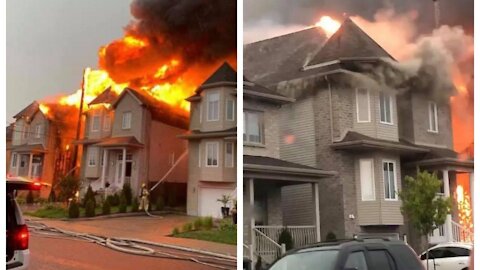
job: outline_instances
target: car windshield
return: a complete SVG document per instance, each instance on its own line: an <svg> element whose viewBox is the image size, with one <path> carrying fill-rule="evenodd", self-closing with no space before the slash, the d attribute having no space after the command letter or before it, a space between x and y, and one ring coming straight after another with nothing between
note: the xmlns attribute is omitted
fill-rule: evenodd
<svg viewBox="0 0 480 270"><path fill-rule="evenodd" d="M271 270L315 270L333 270L335 265L336 260L338 255L338 250L322 250L320 251L315 251L299 253L290 254L279 260L269 269Z"/></svg>

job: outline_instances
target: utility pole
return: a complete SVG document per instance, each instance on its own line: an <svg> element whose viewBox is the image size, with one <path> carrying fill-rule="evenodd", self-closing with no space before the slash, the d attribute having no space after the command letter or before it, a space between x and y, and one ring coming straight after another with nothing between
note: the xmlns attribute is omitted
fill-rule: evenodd
<svg viewBox="0 0 480 270"><path fill-rule="evenodd" d="M85 68L83 74L82 82L81 87L81 96L80 103L78 120L77 124L76 135L75 139L76 141L73 153L72 161L71 172L74 173L76 166L78 155L79 146L78 142L80 138L80 134L81 128L83 109L84 97L85 92L86 78L89 72L90 72L90 68Z"/></svg>
<svg viewBox="0 0 480 270"><path fill-rule="evenodd" d="M434 14L435 24L435 28L438 28L440 25L440 13L439 0L433 0L434 6Z"/></svg>

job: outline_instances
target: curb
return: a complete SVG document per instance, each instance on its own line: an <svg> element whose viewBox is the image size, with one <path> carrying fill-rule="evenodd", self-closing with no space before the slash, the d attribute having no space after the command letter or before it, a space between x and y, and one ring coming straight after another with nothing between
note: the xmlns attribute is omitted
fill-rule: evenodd
<svg viewBox="0 0 480 270"><path fill-rule="evenodd" d="M71 221L82 221L97 220L115 218L130 217L141 216L150 217L144 212L131 212L129 213L119 213L107 215L103 215L92 217L67 218L56 219L52 219L50 220ZM151 214L162 215L174 214L177 215L185 215L187 214L183 212L171 211L152 211Z"/></svg>

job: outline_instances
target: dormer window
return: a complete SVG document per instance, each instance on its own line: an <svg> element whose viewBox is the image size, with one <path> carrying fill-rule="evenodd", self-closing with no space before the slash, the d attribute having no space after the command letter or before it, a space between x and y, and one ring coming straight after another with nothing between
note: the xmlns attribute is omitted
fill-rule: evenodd
<svg viewBox="0 0 480 270"><path fill-rule="evenodd" d="M92 117L91 131L99 131L100 127L100 114L97 112L95 112Z"/></svg>
<svg viewBox="0 0 480 270"><path fill-rule="evenodd" d="M207 121L218 121L219 119L219 100L220 98L219 93L208 93L207 96Z"/></svg>
<svg viewBox="0 0 480 270"><path fill-rule="evenodd" d="M437 133L438 131L438 115L437 104L434 102L430 102L428 103L429 119L429 126L428 131L431 132Z"/></svg>
<svg viewBox="0 0 480 270"><path fill-rule="evenodd" d="M132 114L131 112L125 112L123 113L122 122L122 129L129 129L131 128L131 124Z"/></svg>
<svg viewBox="0 0 480 270"><path fill-rule="evenodd" d="M391 96L381 91L379 96L380 102L380 122L382 123L389 124L393 124L392 115L392 100Z"/></svg>

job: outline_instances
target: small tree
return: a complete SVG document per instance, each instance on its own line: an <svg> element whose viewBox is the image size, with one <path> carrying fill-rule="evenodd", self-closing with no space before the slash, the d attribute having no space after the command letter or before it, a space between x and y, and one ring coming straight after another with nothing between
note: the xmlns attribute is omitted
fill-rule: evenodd
<svg viewBox="0 0 480 270"><path fill-rule="evenodd" d="M87 207L86 206L89 201L93 201L94 207L94 208L96 207L95 194L91 186L89 185L87 189L87 191L84 196L83 203L83 207Z"/></svg>
<svg viewBox="0 0 480 270"><path fill-rule="evenodd" d="M126 199L124 194L123 193L120 195L119 204L119 212L122 213L126 213L127 209Z"/></svg>
<svg viewBox="0 0 480 270"><path fill-rule="evenodd" d="M421 235L426 237L436 229L445 223L447 215L450 213L451 205L451 199L438 196L438 192L441 186L441 182L436 175L426 171L420 172L419 170L415 178L408 176L405 177L405 188L399 192L399 196L403 203L401 208L402 214L406 215L413 226L419 231ZM427 253L427 268L428 270L428 251Z"/></svg>
<svg viewBox="0 0 480 270"><path fill-rule="evenodd" d="M58 184L59 192L59 200L67 202L69 198L74 198L75 194L79 188L79 179L75 177L71 176L66 176L61 178Z"/></svg>
<svg viewBox="0 0 480 270"><path fill-rule="evenodd" d="M78 218L80 215L80 211L78 203L74 202L76 201L71 201L68 211L68 214L69 218Z"/></svg>
<svg viewBox="0 0 480 270"><path fill-rule="evenodd" d="M85 216L88 217L94 217L95 215L95 203L93 199L89 199L86 203L85 208Z"/></svg>
<svg viewBox="0 0 480 270"><path fill-rule="evenodd" d="M105 215L109 215L111 211L111 207L110 202L107 198L107 200L105 200L102 206L102 214Z"/></svg>
<svg viewBox="0 0 480 270"><path fill-rule="evenodd" d="M133 194L131 187L129 183L124 183L123 187L122 188L122 193L125 197L126 201L126 203L128 206L132 204L132 200Z"/></svg>

